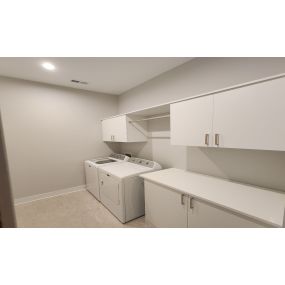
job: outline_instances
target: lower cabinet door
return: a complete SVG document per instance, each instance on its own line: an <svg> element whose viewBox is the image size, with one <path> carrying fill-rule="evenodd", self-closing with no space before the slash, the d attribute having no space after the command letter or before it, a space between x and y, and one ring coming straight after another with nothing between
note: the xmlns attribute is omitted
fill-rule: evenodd
<svg viewBox="0 0 285 285"><path fill-rule="evenodd" d="M183 228L187 227L187 197L184 195L167 188L145 180L145 208L146 222L156 227L175 228Z"/></svg>
<svg viewBox="0 0 285 285"><path fill-rule="evenodd" d="M238 214L232 212L226 209L198 200L189 198L188 203L188 227L193 228L247 228L266 227L263 225L257 221Z"/></svg>

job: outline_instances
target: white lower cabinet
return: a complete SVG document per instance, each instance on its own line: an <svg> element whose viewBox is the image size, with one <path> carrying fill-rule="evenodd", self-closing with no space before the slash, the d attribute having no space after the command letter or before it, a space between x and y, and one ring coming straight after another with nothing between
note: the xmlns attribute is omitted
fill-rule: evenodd
<svg viewBox="0 0 285 285"><path fill-rule="evenodd" d="M177 228L187 228L187 197L179 193L168 188L163 187L159 185L145 180L145 210L146 222L156 227Z"/></svg>
<svg viewBox="0 0 285 285"><path fill-rule="evenodd" d="M265 226L256 221L223 208L215 206L215 205L192 198L185 194L180 193L167 187L162 186L152 182L145 180L145 208L146 222L156 227L177 228L184 228L188 227L193 228L248 228L264 227Z"/></svg>
<svg viewBox="0 0 285 285"><path fill-rule="evenodd" d="M264 227L264 226L253 220L232 212L223 208L204 202L189 197L188 218L188 227L193 228L249 228ZM190 200L191 202L191 209L190 206Z"/></svg>

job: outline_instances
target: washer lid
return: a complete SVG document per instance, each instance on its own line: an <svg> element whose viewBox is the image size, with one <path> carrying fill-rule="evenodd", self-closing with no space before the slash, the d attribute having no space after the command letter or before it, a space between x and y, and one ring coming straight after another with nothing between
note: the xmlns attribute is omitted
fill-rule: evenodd
<svg viewBox="0 0 285 285"><path fill-rule="evenodd" d="M118 154L114 153L107 157L100 157L94 158L88 161L94 162L93 163L101 165L102 164L104 164L103 160L104 161L109 161L105 163L107 163L116 162L123 162L128 160L130 158L127 156L122 154Z"/></svg>
<svg viewBox="0 0 285 285"><path fill-rule="evenodd" d="M99 158L94 158L88 161L90 161L94 163L98 163L96 162L103 161L109 159L109 157L97 157Z"/></svg>
<svg viewBox="0 0 285 285"><path fill-rule="evenodd" d="M116 160L110 159L106 159L104 160L100 160L95 163L98 164L105 164L114 162L118 162Z"/></svg>
<svg viewBox="0 0 285 285"><path fill-rule="evenodd" d="M147 172L153 171L153 169L148 167L143 166L132 163L126 162L121 163L104 165L103 164L100 168L100 169L113 175L119 178L123 178L139 174Z"/></svg>

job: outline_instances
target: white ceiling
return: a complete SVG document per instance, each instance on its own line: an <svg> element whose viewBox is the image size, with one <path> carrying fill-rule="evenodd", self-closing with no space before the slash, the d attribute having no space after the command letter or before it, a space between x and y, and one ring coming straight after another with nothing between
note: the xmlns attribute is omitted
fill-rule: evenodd
<svg viewBox="0 0 285 285"><path fill-rule="evenodd" d="M74 88L88 90L110 94L119 95L134 87L139 85L148 80L158 75L176 67L192 59L179 57L173 58L160 57L152 58L141 57L135 58L119 58L111 57L109 58L0 58L0 75L29 80ZM43 69L41 65L44 62L51 62L56 66L56 70L50 71ZM71 79L88 82L87 85L72 83Z"/></svg>

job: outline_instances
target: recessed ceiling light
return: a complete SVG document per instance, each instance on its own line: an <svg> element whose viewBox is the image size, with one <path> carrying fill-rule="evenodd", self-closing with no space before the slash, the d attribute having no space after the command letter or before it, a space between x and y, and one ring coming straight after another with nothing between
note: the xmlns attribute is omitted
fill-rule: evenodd
<svg viewBox="0 0 285 285"><path fill-rule="evenodd" d="M55 70L55 67L52 63L48 62L44 62L43 64L42 62L42 67L46 69L51 71Z"/></svg>

